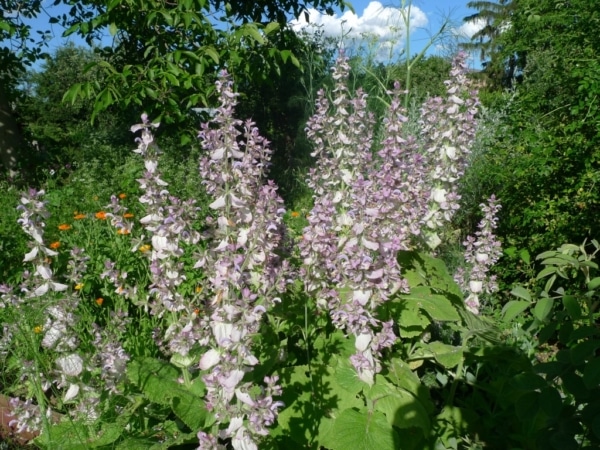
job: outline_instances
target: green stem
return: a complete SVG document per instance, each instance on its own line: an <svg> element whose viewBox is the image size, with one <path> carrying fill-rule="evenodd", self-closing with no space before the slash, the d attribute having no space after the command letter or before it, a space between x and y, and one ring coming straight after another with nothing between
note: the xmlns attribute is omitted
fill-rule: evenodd
<svg viewBox="0 0 600 450"><path fill-rule="evenodd" d="M183 367L185 368L182 368L182 373L184 381L186 388L190 388L192 384L189 371L187 367Z"/></svg>
<svg viewBox="0 0 600 450"><path fill-rule="evenodd" d="M307 298L304 305L304 328L302 331L306 348L307 360L309 378L311 387L311 391L313 395L313 398L315 398L314 393L314 385L312 376L311 357L309 344L308 339L309 339L308 324L308 298Z"/></svg>
<svg viewBox="0 0 600 450"><path fill-rule="evenodd" d="M449 395L446 402L446 406L451 406L453 402L459 382L462 380L462 375L464 364L464 354L467 348L467 343L470 336L466 335L463 340L461 351L463 356L462 356L456 369L456 374L453 381Z"/></svg>
<svg viewBox="0 0 600 450"><path fill-rule="evenodd" d="M406 66L406 71L405 88L406 92L405 97L405 107L408 111L409 104L410 94L411 72L410 55L410 15L411 11L412 1L409 1L406 15L404 15L405 28L406 38L405 48ZM403 6L405 4L403 1Z"/></svg>
<svg viewBox="0 0 600 450"><path fill-rule="evenodd" d="M35 372L31 378L33 382L34 395L39 408L42 422L42 434L46 434L48 438L48 442L51 442L51 424L47 416L47 401L46 396L42 388L42 384L40 378L40 374L45 372L40 366L39 353L36 349L37 347L37 343L33 341L33 330L21 330L22 335L23 334L28 347L32 350L34 355L33 360L35 367Z"/></svg>

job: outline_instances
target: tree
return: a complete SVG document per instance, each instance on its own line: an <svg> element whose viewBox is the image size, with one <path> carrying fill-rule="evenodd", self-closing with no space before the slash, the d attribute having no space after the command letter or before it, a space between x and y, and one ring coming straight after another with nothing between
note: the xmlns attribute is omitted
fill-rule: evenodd
<svg viewBox="0 0 600 450"><path fill-rule="evenodd" d="M477 13L467 16L462 20L466 23L472 23L478 25L483 21L483 26L471 38L471 42L462 43L461 46L465 51L474 51L479 52L479 57L487 73L490 80L497 85L505 85L507 80L512 80L514 73L514 64L510 56L507 73L503 70L498 70L497 60L496 56L500 49L498 39L502 33L511 27L511 15L515 5L513 0L500 0L497 2L476 0L467 3L468 8L478 9Z"/></svg>
<svg viewBox="0 0 600 450"><path fill-rule="evenodd" d="M330 11L331 6L345 6L344 0L316 0L305 3L287 0L283 2L268 0L226 3L221 1L188 0L175 2L166 2L162 0L113 0L109 1L81 0L74 4L69 14L59 18L68 29L66 34L78 33L91 43L102 29L108 29L115 37L115 46L101 50L104 61L98 65L106 74L104 85L81 83L73 86L66 97L71 100L80 97L95 98L94 116L113 104L133 105L166 124L189 124L189 112L191 108L210 105L216 72L225 68L233 75L237 85L247 84L247 80L264 81L286 63L299 64L291 49L276 46L287 41L277 37L284 30L287 15L300 13L303 9L312 6Z"/></svg>
<svg viewBox="0 0 600 450"><path fill-rule="evenodd" d="M0 163L13 175L17 167L18 159L18 154L23 146L23 139L19 124L14 112L13 103L17 94L15 88L17 81L24 71L25 67L43 55L43 33L41 39L34 39L31 35L30 26L25 23L25 19L29 19L38 15L42 8L42 0L36 0L25 2L20 2L16 0L0 0Z"/></svg>
<svg viewBox="0 0 600 450"><path fill-rule="evenodd" d="M42 157L45 164L74 165L93 158L101 159L103 149L110 146L113 160L122 146L130 147L131 137L127 127L122 124L137 120L133 115L127 116L126 112L115 107L111 108L110 113L101 115L94 126L89 122L94 107L92 99L79 99L73 103L63 103L62 98L65 92L76 83L86 82L103 84L102 74L97 70L84 70L88 64L100 62L99 57L90 49L69 44L59 48L42 63L39 71L30 71L22 78L21 87L26 95L17 103L22 125L26 135L37 141L39 149L44 151L37 155Z"/></svg>
<svg viewBox="0 0 600 450"><path fill-rule="evenodd" d="M22 2L15 0L0 0L0 80L3 87L7 86L6 79L11 78L11 86L16 86L16 73L21 74L27 64L43 56L43 38L36 40L31 37L31 27L25 20L48 14L50 24L60 23L68 28L64 35L79 34L92 46L102 34L108 32L114 37L114 45L98 49L99 58L91 62L87 69L94 67L103 73L101 79L81 81L71 87L64 98L73 103L80 100L93 100L92 119L97 119L102 112L115 105L147 114L166 125L172 124L183 130L195 128L197 120L189 115L193 107L210 105L214 79L219 70L226 68L241 86L245 80L264 81L286 63L300 64L291 49L276 46L287 41L277 38L290 14L299 15L306 8L313 7L323 12L331 13L334 6L345 8L345 0L313 0L306 2L291 0L260 0L256 2L211 0L180 0L172 2L163 0L54 0L53 5L70 5L70 12L52 17L52 8L43 9L41 0ZM18 126L11 104L14 88L0 94L0 141L4 164L12 168L17 163L13 158L21 141ZM194 134L190 131L185 137L190 140Z"/></svg>
<svg viewBox="0 0 600 450"><path fill-rule="evenodd" d="M499 122L495 137L475 163L478 180L473 186L485 185L501 199L503 203L499 231L507 244L527 249L534 254L567 242L581 243L585 239L599 238L600 218L597 213L600 203L600 153L600 38L597 32L600 26L600 10L587 0L574 0L558 2L554 0L515 0L510 26L498 39L498 61L505 61L514 55L516 68L524 74L516 83L512 101L507 105L505 117Z"/></svg>

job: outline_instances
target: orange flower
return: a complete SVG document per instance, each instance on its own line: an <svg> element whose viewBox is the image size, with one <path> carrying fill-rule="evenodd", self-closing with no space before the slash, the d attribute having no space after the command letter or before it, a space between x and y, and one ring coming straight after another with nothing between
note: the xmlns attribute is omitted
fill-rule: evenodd
<svg viewBox="0 0 600 450"><path fill-rule="evenodd" d="M117 234L121 235L125 235L130 234L130 230L126 228L122 228L117 230Z"/></svg>
<svg viewBox="0 0 600 450"><path fill-rule="evenodd" d="M100 220L105 220L106 218L106 212L102 211L100 211L95 214L95 217Z"/></svg>
<svg viewBox="0 0 600 450"><path fill-rule="evenodd" d="M121 199L125 199L127 196L125 193L121 193L117 196Z"/></svg>
<svg viewBox="0 0 600 450"><path fill-rule="evenodd" d="M64 231L71 229L71 226L67 224L60 224L58 227L59 230Z"/></svg>
<svg viewBox="0 0 600 450"><path fill-rule="evenodd" d="M291 217L296 218L300 216L300 213L296 211L292 211L291 213Z"/></svg>
<svg viewBox="0 0 600 450"><path fill-rule="evenodd" d="M122 216L125 218L133 218L134 216L134 214L130 213L126 213Z"/></svg>
<svg viewBox="0 0 600 450"><path fill-rule="evenodd" d="M61 245L62 244L58 241L55 241L49 245L50 248L54 250L58 249Z"/></svg>
<svg viewBox="0 0 600 450"><path fill-rule="evenodd" d="M86 218L86 215L82 213L78 213L74 215L74 219L76 220L80 220Z"/></svg>
<svg viewBox="0 0 600 450"><path fill-rule="evenodd" d="M104 300L102 300L104 299L100 297L95 300L95 301L98 306L102 306Z"/></svg>

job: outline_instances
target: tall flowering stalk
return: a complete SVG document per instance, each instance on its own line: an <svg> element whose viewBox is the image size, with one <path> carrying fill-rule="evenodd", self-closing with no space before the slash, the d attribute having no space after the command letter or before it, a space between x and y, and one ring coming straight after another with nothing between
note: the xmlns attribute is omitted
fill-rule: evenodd
<svg viewBox="0 0 600 450"><path fill-rule="evenodd" d="M460 197L457 192L459 179L464 175L471 146L474 140L477 127L476 117L479 103L477 92L467 75L466 54L462 52L455 57L450 74L450 79L445 81L447 96L430 98L421 107L421 138L430 169L428 183L430 187L430 194L428 211L424 218L424 233L426 241L430 248L434 249L442 242L438 234L444 224L449 223L459 206Z"/></svg>
<svg viewBox="0 0 600 450"><path fill-rule="evenodd" d="M373 144L373 119L366 109L366 96L360 89L353 98L346 87L349 68L346 58L340 57L334 69L335 85L332 102L328 101L323 90L319 92L316 112L307 125L307 134L314 144L314 155L318 158L315 169L310 172L308 182L315 192L315 203L300 243L300 252L303 259L303 275L307 291L316 297L318 306L328 310L335 326L354 336L356 352L350 359L361 379L372 385L376 373L381 370L380 360L383 349L391 346L396 340L392 321L382 323L376 316L376 309L395 292L407 289L396 260L397 251L407 248L410 233L416 231L410 214L402 214L407 189L410 179L397 175L398 165L409 163L410 157L405 157L403 146L414 146L414 139L409 143L399 137L402 121L407 120L402 114L397 92L386 125L390 134L377 159L372 158L371 148Z"/></svg>
<svg viewBox="0 0 600 450"><path fill-rule="evenodd" d="M80 318L77 312L79 304L79 292L75 289L68 289L69 285L56 282L51 267L52 257L58 253L46 247L44 241L45 221L49 216L43 196L45 192L30 189L22 198L18 208L22 213L18 221L25 233L32 237L31 250L25 255L24 262L33 265L33 271L25 270L20 288L22 296L14 295L9 287L3 286L1 306L14 308L17 313L29 318L33 309L43 308L45 320L32 330L19 322L5 325L5 339L23 339L31 345L31 333L42 334L41 341L33 346L40 345L45 357L52 362L47 367L36 354L33 361L24 361L21 380L34 393L37 405L28 398L23 404L15 399L11 402L15 407L15 426L20 430L38 431L51 414L46 395L51 388L56 388L61 394L60 403L76 405L69 411L73 417L93 422L99 415L97 408L100 385L84 381L84 372L92 373L95 369L94 362L80 351L80 340L76 330L80 325ZM86 271L88 258L81 248L72 248L67 266L66 280L73 286L81 283L83 275Z"/></svg>
<svg viewBox="0 0 600 450"><path fill-rule="evenodd" d="M496 198L492 195L488 200L487 204L480 204L484 216L478 226L479 230L475 233L475 237L469 235L463 244L465 248L465 260L468 266L458 270L454 277L466 296L465 304L468 310L475 314L479 314L480 302L479 296L483 293L490 294L498 290L495 275L490 275L489 271L496 263L502 255L501 243L497 239L494 234L497 224L497 215L501 207L497 202Z"/></svg>
<svg viewBox="0 0 600 450"><path fill-rule="evenodd" d="M415 243L426 242L434 249L439 243L436 231L449 220L457 207L456 183L463 173L475 129L476 97L465 75L464 55L459 55L454 62L450 80L446 82L448 97L428 100L422 107L421 135L417 137L407 134L407 114L400 101L402 92L398 83L390 94L392 101L384 123L382 140L377 153L373 154L373 119L366 110L366 95L360 90L352 97L347 88L348 63L342 54L335 65L333 78L336 82L330 102L322 90L318 95L316 113L308 122L307 135L313 142L317 159L316 168L310 171L308 183L315 193L315 202L300 244L306 290L316 297L318 306L328 310L334 325L354 337L356 352L350 359L361 379L370 384L374 383L374 375L380 371L382 350L394 344L393 322L382 323L377 317L377 309L396 292L409 290L397 260L398 251L411 249Z"/></svg>
<svg viewBox="0 0 600 450"><path fill-rule="evenodd" d="M207 193L215 200L209 205L215 216L207 219L207 228L203 236L207 246L199 253L196 268L202 268L208 277L201 293L205 307L202 322L206 332L203 343L209 347L200 360L200 369L211 371L203 376L207 391L206 406L216 415L217 423L212 433L198 433L200 448L218 448L217 438L230 439L234 449L256 449L258 439L268 434L267 427L274 422L281 403L272 399L281 393L276 377L264 379L265 385L257 395L252 384L243 380L246 373L259 363L252 351L253 338L259 331L263 315L279 300L279 294L284 291L288 274L287 262L280 256L285 244L282 219L284 212L283 203L272 182L264 183L271 153L265 140L251 121L242 122L233 118L237 94L233 92L229 76L224 72L216 84L221 103L211 124L203 124L199 136L206 155L200 162L200 170Z"/></svg>
<svg viewBox="0 0 600 450"><path fill-rule="evenodd" d="M146 215L139 220L151 237L152 251L146 253L150 261L150 269L151 281L149 295L149 303L145 305L153 315L159 318L165 317L169 325L163 334L157 334L156 338L163 349L170 354L186 357L194 346L202 340L201 332L194 330L195 310L194 299L183 295L177 290L186 278L180 258L184 253L183 244L196 244L201 237L193 228L193 222L198 212L193 200L185 202L170 194L167 189L168 183L163 180L158 169L158 157L161 152L154 140L151 130L160 125L149 121L145 113L142 117L142 123L131 127L132 132L142 131L141 137L137 138L138 147L134 152L140 154L144 159L145 170L143 178L137 180L144 192L139 201L145 206ZM107 266L109 278L118 288L125 289L120 281L124 278L122 274ZM139 247L135 246L133 252Z"/></svg>
<svg viewBox="0 0 600 450"><path fill-rule="evenodd" d="M32 270L25 270L19 296L8 286L0 285L0 307L12 308L15 313L27 319L38 320L41 311L44 319L37 324L18 321L4 325L3 335L0 344L0 353L5 354L10 350L23 359L20 380L32 398L11 400L12 414L15 418L11 425L22 431L47 431L52 415L51 408L64 408L73 419L89 423L95 422L102 414L101 398L122 393L123 378L129 357L122 345L128 320L125 314L113 313L110 321L105 329L94 323L87 323L81 308L83 278L87 271L89 258L82 248L75 247L71 248L63 279L66 284L56 281L52 268L52 258L59 253L44 244L45 221L50 215L43 200L44 192L30 189L22 197L18 209L22 213L18 221L25 233L31 237L30 248L23 261L32 266ZM92 337L80 334L82 329L92 329ZM85 341L94 349L90 352L84 352ZM19 345L24 345L25 352L20 351Z"/></svg>

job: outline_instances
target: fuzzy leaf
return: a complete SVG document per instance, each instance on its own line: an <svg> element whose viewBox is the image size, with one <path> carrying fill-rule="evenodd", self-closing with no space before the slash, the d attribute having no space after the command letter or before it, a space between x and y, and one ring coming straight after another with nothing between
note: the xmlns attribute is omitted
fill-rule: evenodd
<svg viewBox="0 0 600 450"><path fill-rule="evenodd" d="M512 321L516 317L528 308L532 304L528 301L516 300L512 300L507 303L502 309L502 313L504 317L504 321L508 323Z"/></svg>
<svg viewBox="0 0 600 450"><path fill-rule="evenodd" d="M375 409L385 414L389 424L399 428L420 428L426 437L429 433L431 428L431 421L429 415L429 404L422 403L419 398L408 391L397 387L386 380L383 376L377 375L375 384L368 392L367 397L373 401Z"/></svg>
<svg viewBox="0 0 600 450"><path fill-rule="evenodd" d="M587 286L589 290L593 290L597 289L600 285L600 277L596 277L591 280L590 281L587 285Z"/></svg>
<svg viewBox="0 0 600 450"><path fill-rule="evenodd" d="M429 326L431 322L429 318L422 313L415 303L407 303L406 307L402 308L398 319L397 320L400 332L400 336L403 338L412 338L421 335L425 329Z"/></svg>
<svg viewBox="0 0 600 450"><path fill-rule="evenodd" d="M145 396L151 401L163 405L170 405L173 397L185 394L186 392L177 381L179 375L179 371L168 363L151 358L140 358L129 362L127 369L127 376L132 383L140 388Z"/></svg>
<svg viewBox="0 0 600 450"><path fill-rule="evenodd" d="M556 273L557 270L556 267L547 267L540 271L536 277L538 280L552 274Z"/></svg>
<svg viewBox="0 0 600 450"><path fill-rule="evenodd" d="M175 396L172 400L172 409L179 419L187 425L192 430L197 430L212 425L214 417L207 411L204 401L199 397L197 397L190 392L182 392L182 395Z"/></svg>
<svg viewBox="0 0 600 450"><path fill-rule="evenodd" d="M335 358L329 358L335 367L320 365L306 365L284 368L279 371L279 375L283 390L282 400L286 406L278 416L278 426L271 431L271 436L285 436L295 442L295 447L302 448L315 442L314 430L318 429L327 417L337 417L340 411L350 408L364 408L364 402L354 394L346 389L345 376L342 376L344 386L340 385L336 373L339 364ZM326 437L319 436L319 440ZM328 435L327 440L332 436Z"/></svg>
<svg viewBox="0 0 600 450"><path fill-rule="evenodd" d="M443 343L438 341L434 341L427 346L434 355L436 361L442 365L446 368L451 368L455 367L459 364L463 357L463 353L461 348L449 345Z"/></svg>
<svg viewBox="0 0 600 450"><path fill-rule="evenodd" d="M458 297L463 297L460 289L452 277L451 277L445 264L442 260L432 257L425 253L404 251L398 253L398 260L403 270L403 275L408 281L411 289L420 285L424 285L453 294Z"/></svg>
<svg viewBox="0 0 600 450"><path fill-rule="evenodd" d="M400 297L402 301L414 302L419 308L427 313L433 320L442 321L459 321L460 317L451 301L445 296L431 293L431 291L428 287L420 286L411 290L409 294L403 295Z"/></svg>
<svg viewBox="0 0 600 450"><path fill-rule="evenodd" d="M571 295L565 295L562 299L563 304L565 308L573 320L578 320L582 318L582 311L581 306L578 301L576 297Z"/></svg>
<svg viewBox="0 0 600 450"><path fill-rule="evenodd" d="M368 413L360 412L353 409L345 409L335 421L332 432L332 442L336 442L331 450L395 450L398 437L392 426L387 422L385 417L381 412L375 411Z"/></svg>

